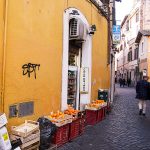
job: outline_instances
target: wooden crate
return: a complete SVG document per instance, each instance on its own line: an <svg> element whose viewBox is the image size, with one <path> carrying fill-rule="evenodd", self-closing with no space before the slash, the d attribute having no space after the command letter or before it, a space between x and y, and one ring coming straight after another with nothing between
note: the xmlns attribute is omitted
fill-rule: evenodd
<svg viewBox="0 0 150 150"><path fill-rule="evenodd" d="M73 119L71 115L69 115L65 114L65 117L60 119L52 119L52 120L48 117L46 115L46 118L53 122L57 127L60 127L72 122L72 118Z"/></svg>
<svg viewBox="0 0 150 150"><path fill-rule="evenodd" d="M27 148L31 147L29 148L32 149L30 148L34 146L35 148L35 144L37 146L36 142L37 144L38 142L38 146L39 148L40 141L40 137L36 138L30 141L25 143L20 146L21 148L21 149L25 150L29 150Z"/></svg>
<svg viewBox="0 0 150 150"><path fill-rule="evenodd" d="M23 137L16 135L11 134L10 137L11 141L19 139L21 139L21 141L23 144L28 142L36 138L40 137L40 130L38 130L34 132L26 137Z"/></svg>
<svg viewBox="0 0 150 150"><path fill-rule="evenodd" d="M22 148L20 149L23 150L39 150L40 142L35 142L37 143L34 143L29 146Z"/></svg>
<svg viewBox="0 0 150 150"><path fill-rule="evenodd" d="M13 126L11 130L12 134L17 135L22 137L26 137L31 134L37 130L39 130L39 123L34 121L26 120L24 124L20 124L22 125L15 127L17 126Z"/></svg>

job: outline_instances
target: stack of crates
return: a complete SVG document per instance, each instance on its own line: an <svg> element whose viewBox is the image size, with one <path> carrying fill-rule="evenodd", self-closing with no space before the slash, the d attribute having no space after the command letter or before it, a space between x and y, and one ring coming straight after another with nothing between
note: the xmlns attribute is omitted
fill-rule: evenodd
<svg viewBox="0 0 150 150"><path fill-rule="evenodd" d="M103 110L109 112L111 111L111 108L108 96L109 91L108 93L108 89L99 89L98 92L98 100L105 100L103 101L107 102L107 109ZM104 115L105 115L105 114L104 113Z"/></svg>
<svg viewBox="0 0 150 150"><path fill-rule="evenodd" d="M80 124L80 118L76 118L78 119L73 120L71 124L70 122L70 129L69 136L69 140L73 140L75 138L79 136Z"/></svg>
<svg viewBox="0 0 150 150"><path fill-rule="evenodd" d="M58 127L56 132L53 136L52 139L52 143L57 145L58 147L68 142L69 140L69 124L65 124L65 125Z"/></svg>
<svg viewBox="0 0 150 150"><path fill-rule="evenodd" d="M39 124L38 122L26 120L25 123L19 126L12 127L12 131L11 131L12 133L10 137L11 141L14 141L18 139L21 139L22 145L19 147L23 150L32 150L30 149L38 150L40 143L40 135Z"/></svg>

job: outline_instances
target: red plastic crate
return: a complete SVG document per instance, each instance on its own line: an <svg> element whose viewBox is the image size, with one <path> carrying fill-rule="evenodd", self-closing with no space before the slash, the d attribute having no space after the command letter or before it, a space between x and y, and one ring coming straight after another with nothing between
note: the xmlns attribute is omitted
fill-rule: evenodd
<svg viewBox="0 0 150 150"><path fill-rule="evenodd" d="M102 110L102 120L105 119L106 115L107 106L105 107L103 107Z"/></svg>
<svg viewBox="0 0 150 150"><path fill-rule="evenodd" d="M79 133L80 135L84 133L85 131L85 118L86 117L80 119L80 128Z"/></svg>
<svg viewBox="0 0 150 150"><path fill-rule="evenodd" d="M103 117L103 109L99 109L101 110L98 110L97 115L97 123L101 121L102 121Z"/></svg>
<svg viewBox="0 0 150 150"><path fill-rule="evenodd" d="M98 111L96 110L86 110L86 125L95 125L97 122L97 115Z"/></svg>
<svg viewBox="0 0 150 150"><path fill-rule="evenodd" d="M111 111L111 107L110 102L107 102L107 112L110 112Z"/></svg>
<svg viewBox="0 0 150 150"><path fill-rule="evenodd" d="M67 124L63 126L57 128L57 130L52 139L52 143L57 145L58 147L68 142L69 140L69 124Z"/></svg>
<svg viewBox="0 0 150 150"><path fill-rule="evenodd" d="M71 122L73 123L70 123L70 127L69 136L69 140L73 140L75 138L79 136L79 131L80 133L79 129L80 131L80 120L82 119L78 118L80 119L77 119Z"/></svg>

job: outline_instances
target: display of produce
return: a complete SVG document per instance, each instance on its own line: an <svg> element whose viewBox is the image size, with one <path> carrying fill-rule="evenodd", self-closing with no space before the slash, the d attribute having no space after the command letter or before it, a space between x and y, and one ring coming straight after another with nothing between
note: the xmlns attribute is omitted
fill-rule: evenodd
<svg viewBox="0 0 150 150"><path fill-rule="evenodd" d="M73 105L68 105L68 109L63 112L68 115L72 115L73 119L73 120L78 118L79 113L80 111L79 110L75 110L72 106Z"/></svg>
<svg viewBox="0 0 150 150"><path fill-rule="evenodd" d="M87 125L95 125L95 124L100 122L101 121L105 118L108 105L106 104L108 103L103 100L96 100L86 105L85 108L87 110L83 111L77 110L74 108L74 104L68 104L68 108L63 112L58 110L57 112L51 112L50 115L42 117L44 118L53 125L55 126L55 130L54 134L51 134L52 128L52 126L47 126L48 124L44 122L42 122L46 125L45 130L39 128L39 122L32 121L28 120L23 124L19 126L12 127L12 130L10 138L13 141L17 141L19 138L21 142L21 145L19 145L22 150L30 149L39 147L41 142L40 137L45 143L45 140L47 145L50 146L50 143L56 144L58 147L72 140L80 135L84 133L86 124ZM42 130L44 130L43 131L42 135L41 133ZM51 138L48 138L50 134ZM48 139L47 141L44 139Z"/></svg>
<svg viewBox="0 0 150 150"><path fill-rule="evenodd" d="M64 125L68 123L71 123L73 118L71 115L65 114L63 112L57 111L56 113L52 112L51 113L48 117L47 115L46 118L47 118L53 123L57 126L59 127Z"/></svg>
<svg viewBox="0 0 150 150"><path fill-rule="evenodd" d="M64 119L65 118L65 114L63 112L59 111L55 112L57 113L51 112L52 113L48 116L49 118L49 119L55 122L56 119Z"/></svg>
<svg viewBox="0 0 150 150"><path fill-rule="evenodd" d="M85 108L85 109L96 110L97 110L108 105L107 104L104 100L95 100L97 101L93 101L92 103L86 105Z"/></svg>
<svg viewBox="0 0 150 150"><path fill-rule="evenodd" d="M72 115L77 115L80 111L79 110L75 110L71 105L68 105L68 109L64 111L65 114Z"/></svg>

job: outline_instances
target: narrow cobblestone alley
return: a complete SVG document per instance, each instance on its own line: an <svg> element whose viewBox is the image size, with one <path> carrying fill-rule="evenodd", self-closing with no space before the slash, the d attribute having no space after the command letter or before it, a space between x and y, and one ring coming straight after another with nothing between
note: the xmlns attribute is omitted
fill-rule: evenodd
<svg viewBox="0 0 150 150"><path fill-rule="evenodd" d="M81 136L76 139L72 142L68 143L62 147L59 148L59 150L150 150L150 104L149 100L147 104L148 104L146 117L140 116L138 114L137 100L135 98L135 89L133 88L121 88L117 87L116 90L116 96L114 102L114 106L112 112L108 115L107 116L105 120L94 126L90 126L86 127L86 132Z"/></svg>

